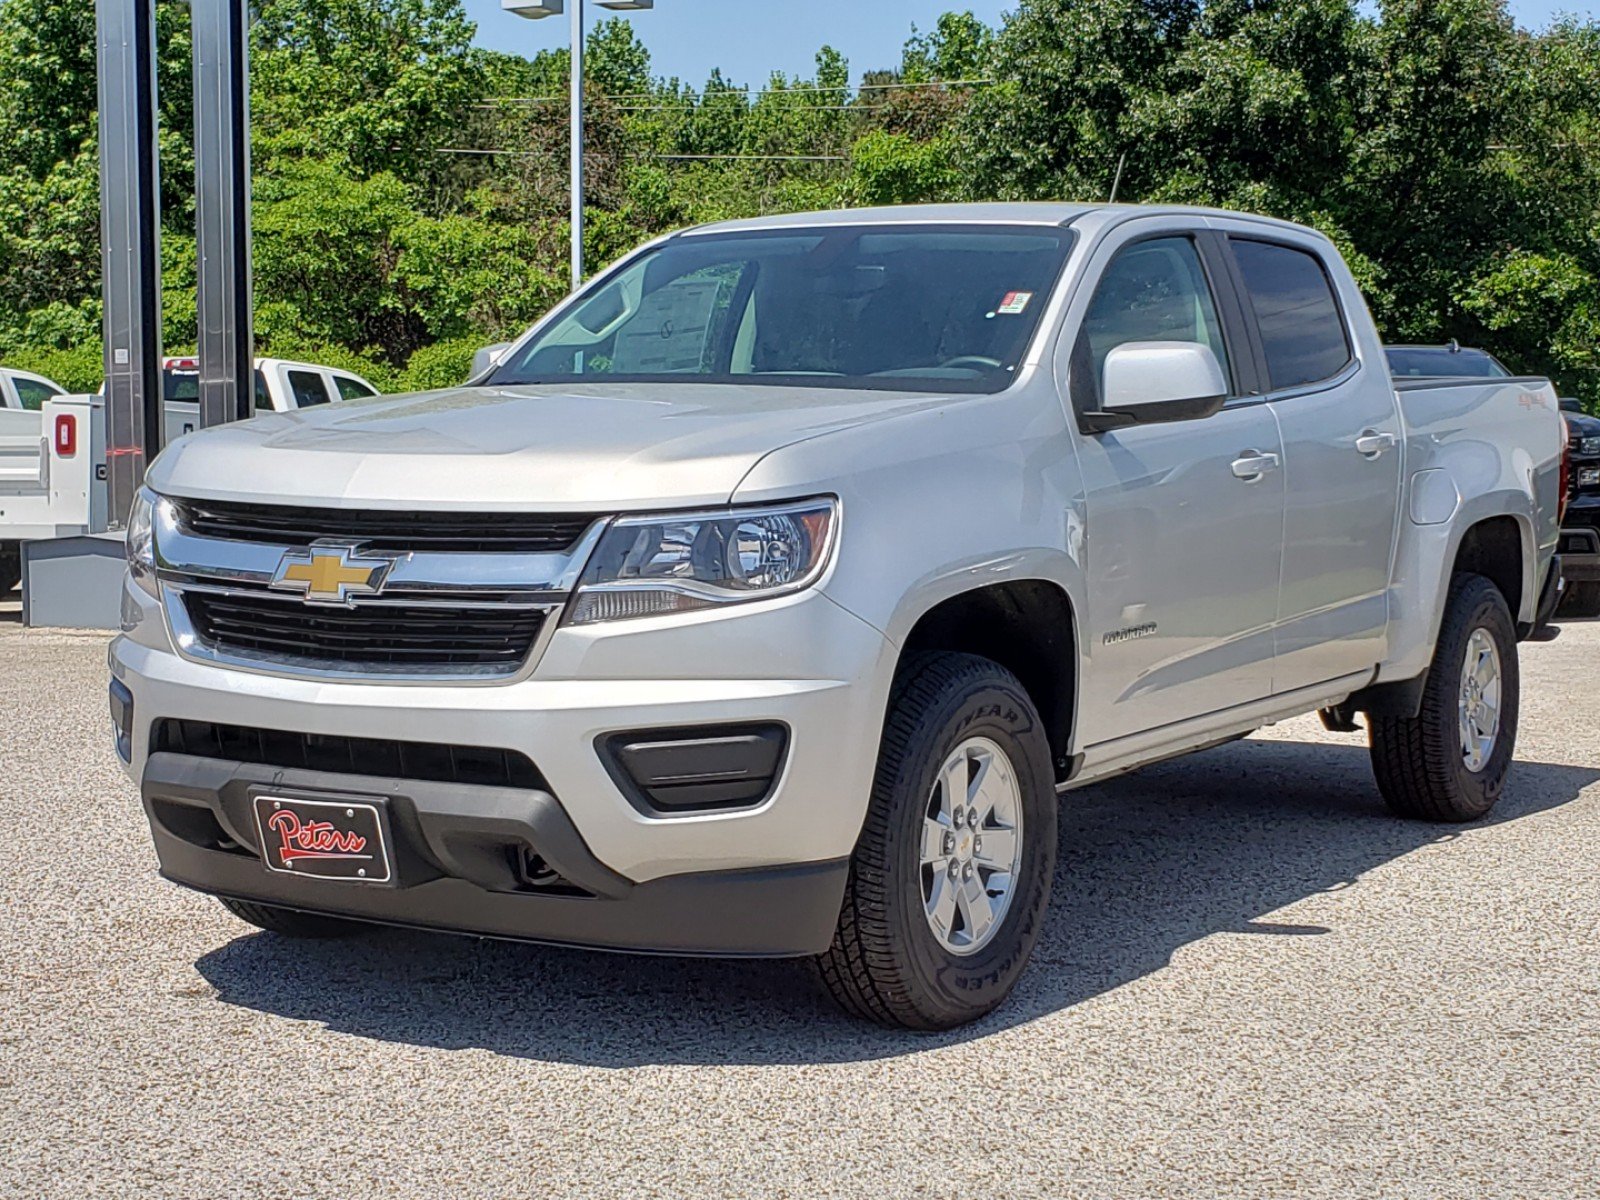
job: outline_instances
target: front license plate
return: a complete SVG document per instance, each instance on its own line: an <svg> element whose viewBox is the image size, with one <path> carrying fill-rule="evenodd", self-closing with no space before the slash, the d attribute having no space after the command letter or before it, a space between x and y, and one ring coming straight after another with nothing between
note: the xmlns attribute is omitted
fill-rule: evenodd
<svg viewBox="0 0 1600 1200"><path fill-rule="evenodd" d="M385 835L385 821L379 805L369 802L312 800L267 794L253 798L263 862L272 871L321 879L376 883L388 883L392 875L390 852Z"/></svg>
<svg viewBox="0 0 1600 1200"><path fill-rule="evenodd" d="M1579 470L1578 484L1583 487L1600 485L1600 468L1584 468Z"/></svg>

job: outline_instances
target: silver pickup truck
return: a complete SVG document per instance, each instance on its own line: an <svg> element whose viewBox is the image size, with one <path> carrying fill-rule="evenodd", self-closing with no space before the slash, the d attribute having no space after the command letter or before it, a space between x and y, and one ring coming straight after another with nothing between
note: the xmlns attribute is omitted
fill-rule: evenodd
<svg viewBox="0 0 1600 1200"><path fill-rule="evenodd" d="M906 1028L949 1028L1001 1004L1029 960L1050 896L1062 792L1318 709L1333 728L1367 727L1379 789L1403 817L1465 822L1489 811L1505 782L1518 721L1517 639L1530 630L1556 544L1562 425L1547 381L1516 378L1395 384L1358 288L1329 240L1292 224L1226 212L1126 206L976 205L786 216L693 229L642 247L550 314L467 387L265 416L181 439L158 459L130 518L123 632L110 653L116 747L143 796L164 876L218 897L243 920L288 935L338 935L380 922L520 939L683 954L816 956L825 985L853 1013Z"/></svg>

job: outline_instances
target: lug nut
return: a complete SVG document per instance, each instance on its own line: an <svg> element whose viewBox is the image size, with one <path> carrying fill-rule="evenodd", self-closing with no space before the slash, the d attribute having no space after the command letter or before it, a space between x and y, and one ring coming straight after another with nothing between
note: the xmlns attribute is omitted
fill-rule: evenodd
<svg viewBox="0 0 1600 1200"><path fill-rule="evenodd" d="M978 827L979 821L979 814L975 807L969 810L968 815L968 824L974 828Z"/></svg>
<svg viewBox="0 0 1600 1200"><path fill-rule="evenodd" d="M961 828L965 822L965 811L957 808L953 815L953 823L957 829Z"/></svg>
<svg viewBox="0 0 1600 1200"><path fill-rule="evenodd" d="M949 868L949 875L952 880L958 879L960 872L960 864L955 861L951 861Z"/></svg>
<svg viewBox="0 0 1600 1200"><path fill-rule="evenodd" d="M964 880L970 881L973 876L973 867L969 864L964 867L962 875Z"/></svg>
<svg viewBox="0 0 1600 1200"><path fill-rule="evenodd" d="M974 837L973 850L974 854L980 853L982 849L982 844L981 837Z"/></svg>
<svg viewBox="0 0 1600 1200"><path fill-rule="evenodd" d="M943 836L943 853L947 856L953 853L955 848L955 836L953 832L946 832Z"/></svg>

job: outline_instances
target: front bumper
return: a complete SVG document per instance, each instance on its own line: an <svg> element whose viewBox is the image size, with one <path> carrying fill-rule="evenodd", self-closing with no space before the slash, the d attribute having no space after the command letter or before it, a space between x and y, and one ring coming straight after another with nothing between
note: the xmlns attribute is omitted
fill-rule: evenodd
<svg viewBox="0 0 1600 1200"><path fill-rule="evenodd" d="M164 877L206 893L370 921L532 941L667 953L736 956L813 955L827 948L838 916L849 860L677 875L635 885L594 858L556 798L542 791L373 778L158 753L145 764L142 795ZM255 795L264 791L298 795L378 796L387 805L399 886L300 878L264 869L250 807ZM516 850L535 852L577 895L532 890L515 870Z"/></svg>
<svg viewBox="0 0 1600 1200"><path fill-rule="evenodd" d="M722 954L803 954L824 949L837 915L846 866L865 814L894 659L893 646L877 631L817 592L734 611L558 630L530 679L495 687L328 682L231 670L183 658L168 645L159 613L131 587L129 602L150 612L111 647L112 674L131 694L127 770L141 787L163 873L178 883L237 898L370 920L536 940L653 951ZM607 770L598 747L613 732L743 723L778 723L789 733L784 763L770 794L755 807L679 814L644 813ZM355 739L382 739L517 752L534 763L546 789L431 783L409 778L299 771L300 763L244 762L152 751L152 728L161 718ZM264 782L313 794L327 791L389 797L411 867L392 888L296 879L266 870L233 798ZM593 897L532 894L506 868L508 849L524 844ZM228 838L184 837L184 819L162 820L172 807L207 811Z"/></svg>

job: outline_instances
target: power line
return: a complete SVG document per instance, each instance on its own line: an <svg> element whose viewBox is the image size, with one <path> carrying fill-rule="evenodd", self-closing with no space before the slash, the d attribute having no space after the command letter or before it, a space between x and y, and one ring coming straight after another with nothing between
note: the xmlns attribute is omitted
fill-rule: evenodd
<svg viewBox="0 0 1600 1200"><path fill-rule="evenodd" d="M792 161L847 162L851 160L845 155L770 155L748 154L665 154L653 153L643 156L664 161ZM498 156L543 158L552 156L549 152L453 147L437 147L431 153L466 156Z"/></svg>
<svg viewBox="0 0 1600 1200"><path fill-rule="evenodd" d="M990 86L999 81L990 77L909 83L903 82L876 84L826 86L807 84L780 87L764 86L759 88L750 86L719 88L711 92L687 90L683 93L648 92L598 95L594 98L613 102L647 100L681 104L704 103L708 96L739 95L803 95L809 93L838 93L890 91L935 88ZM524 97L488 97L478 103L482 105L516 104L567 103L566 94Z"/></svg>
<svg viewBox="0 0 1600 1200"><path fill-rule="evenodd" d="M851 160L846 155L780 155L734 154L713 155L709 154L652 154L653 158L671 161L723 161L728 160L751 161L815 161L846 162Z"/></svg>

